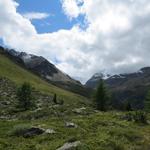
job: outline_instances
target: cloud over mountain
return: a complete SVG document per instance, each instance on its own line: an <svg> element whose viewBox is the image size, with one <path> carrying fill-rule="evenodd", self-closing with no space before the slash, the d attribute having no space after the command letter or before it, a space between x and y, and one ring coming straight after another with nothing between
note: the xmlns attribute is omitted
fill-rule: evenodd
<svg viewBox="0 0 150 150"><path fill-rule="evenodd" d="M74 19L80 16L84 16L84 21L87 25L87 29L81 29L79 24L75 24L72 28L67 30L61 29L56 32L39 34L29 18L27 19L17 12L18 3L12 0L0 0L0 36L3 40L5 45L19 50L23 50L27 52L42 55L53 62L57 59L57 66L64 71L74 77L81 77L85 81L95 72L106 70L110 73L132 72L142 67L150 64L150 26L150 0L127 0L126 1L118 0L61 0L63 10L69 19Z"/></svg>

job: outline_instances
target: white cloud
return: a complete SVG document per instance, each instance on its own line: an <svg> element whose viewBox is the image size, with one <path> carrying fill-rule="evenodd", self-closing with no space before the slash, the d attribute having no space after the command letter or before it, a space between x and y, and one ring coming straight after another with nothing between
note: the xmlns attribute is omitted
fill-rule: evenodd
<svg viewBox="0 0 150 150"><path fill-rule="evenodd" d="M81 12L80 8L81 9L80 5L83 3L83 0L61 0L62 4L62 9L63 7L64 12L70 19L78 17Z"/></svg>
<svg viewBox="0 0 150 150"><path fill-rule="evenodd" d="M28 19L31 20L32 20L35 19L33 20L38 19L39 20L48 18L48 17L51 15L47 13L35 12L26 12L28 13L24 13L23 16Z"/></svg>
<svg viewBox="0 0 150 150"><path fill-rule="evenodd" d="M18 50L23 50L27 52L42 55L52 61L56 59L59 60L57 66L65 72L72 76L83 79L83 81L87 80L90 76L96 72L105 70L109 73L116 73L131 72L150 64L150 26L150 0L127 0L125 1L119 0L62 0L62 7L66 15L71 19L76 18L80 15L84 15L87 23L89 24L87 30L82 30L78 25L74 25L72 29L68 30L64 30L62 29L54 33L38 34L35 28L32 24L30 20L24 17L16 11L18 4L11 0L0 0L0 36L3 40L5 44Z"/></svg>

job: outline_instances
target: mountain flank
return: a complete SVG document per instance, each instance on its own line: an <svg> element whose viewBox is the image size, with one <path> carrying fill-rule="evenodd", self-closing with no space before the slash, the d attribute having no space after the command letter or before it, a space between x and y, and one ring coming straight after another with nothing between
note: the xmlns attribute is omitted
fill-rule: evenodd
<svg viewBox="0 0 150 150"><path fill-rule="evenodd" d="M127 74L117 74L112 76L108 75L97 75L99 74L94 75L91 79L86 82L86 87L93 88L94 90L97 86L101 78L103 78L105 83L112 95L112 98L115 103L115 105L119 105L119 104L124 102L125 101L131 101L134 107L138 108L142 108L143 106L143 101L145 98L150 88L150 67L144 67L143 69L142 67L139 71Z"/></svg>
<svg viewBox="0 0 150 150"><path fill-rule="evenodd" d="M1 53L8 57L13 61L22 67L30 71L36 75L37 75L46 81L56 86L69 91L82 95L88 97L90 97L90 95L89 91L93 91L91 89L84 86L78 81L72 78L68 75L59 70L56 66L49 62L48 60L41 56L37 56L32 54L28 54L24 52L19 52L12 49L8 49L1 47L0 46Z"/></svg>

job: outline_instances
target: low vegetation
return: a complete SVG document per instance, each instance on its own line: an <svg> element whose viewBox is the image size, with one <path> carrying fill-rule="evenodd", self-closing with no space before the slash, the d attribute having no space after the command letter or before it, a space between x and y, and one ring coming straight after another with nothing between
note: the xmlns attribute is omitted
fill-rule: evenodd
<svg viewBox="0 0 150 150"><path fill-rule="evenodd" d="M48 119L44 119L32 120L30 126L42 127L46 129L51 128L57 132L54 134L44 134L36 136L29 138L19 137L25 130L29 128L29 122L25 120L11 121L0 121L0 145L1 149L29 150L31 149L40 150L38 149L49 150L55 150L60 147L67 142L80 141L81 145L77 148L80 150L112 150L116 149L123 150L133 150L137 149L148 150L150 146L150 141L149 143L150 135L150 125L142 125L133 121L125 121L120 118L125 114L117 112L103 112L105 113L97 112L99 113L94 113L90 115L84 116L74 116L67 118L79 126L76 128L69 128L65 127L64 121L56 117L52 117Z"/></svg>

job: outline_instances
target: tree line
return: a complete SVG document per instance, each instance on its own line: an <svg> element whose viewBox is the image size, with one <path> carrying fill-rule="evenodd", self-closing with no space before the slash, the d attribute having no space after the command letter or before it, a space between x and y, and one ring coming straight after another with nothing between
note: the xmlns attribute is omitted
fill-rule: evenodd
<svg viewBox="0 0 150 150"><path fill-rule="evenodd" d="M111 96L111 94L107 88L103 80L104 79L100 79L99 83L95 91L94 96L94 102L97 110L104 111L110 110L111 109L115 109L113 102L114 104L114 101L112 101ZM130 111L134 110L131 104L131 101L127 100L122 104L121 109L121 110ZM150 91L149 91L145 99L144 100L144 111L148 111L146 112L150 111Z"/></svg>
<svg viewBox="0 0 150 150"><path fill-rule="evenodd" d="M114 109L113 107L113 103L111 97L111 95L106 86L103 80L101 79L98 86L97 85L97 89L96 89L93 97L93 101L97 110L101 111L105 111L109 110ZM30 83L27 83L25 82L18 88L17 93L18 106L24 110L28 110L35 107L35 98L32 93L33 93L33 89ZM144 110L146 111L150 111L150 93L149 91L144 102ZM52 100L54 104L59 104L63 105L64 101L62 100L58 100L57 95L58 94L54 94ZM124 105L124 110L128 111L132 111L133 109L131 104L130 101L126 101Z"/></svg>

